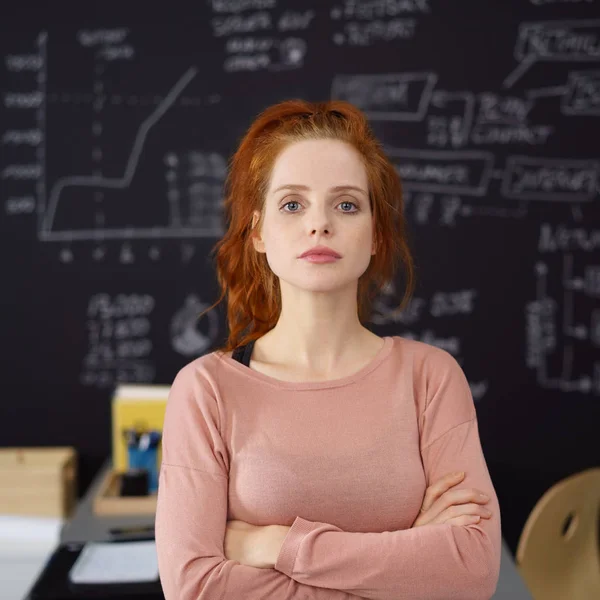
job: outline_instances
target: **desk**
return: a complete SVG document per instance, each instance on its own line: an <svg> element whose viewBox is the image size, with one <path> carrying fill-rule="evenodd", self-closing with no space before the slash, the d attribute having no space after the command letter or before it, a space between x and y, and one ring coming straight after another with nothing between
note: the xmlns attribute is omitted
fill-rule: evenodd
<svg viewBox="0 0 600 600"><path fill-rule="evenodd" d="M154 526L155 514L143 515L100 516L93 513L93 500L104 478L111 468L111 461L107 460L102 467L90 485L84 497L78 504L73 516L63 527L60 538L61 543L93 541L105 541L111 538L109 531L113 528L136 526Z"/></svg>
<svg viewBox="0 0 600 600"><path fill-rule="evenodd" d="M99 486L103 477L110 468L110 462L106 462L90 487L85 497L79 504L72 520L64 526L61 536L61 542L84 541L92 540L101 541L109 538L109 528L128 526L141 526L154 525L154 515L141 516L109 517L101 517L94 515L92 507L93 497ZM492 600L533 600L517 570L508 547L503 541L500 576L496 592Z"/></svg>

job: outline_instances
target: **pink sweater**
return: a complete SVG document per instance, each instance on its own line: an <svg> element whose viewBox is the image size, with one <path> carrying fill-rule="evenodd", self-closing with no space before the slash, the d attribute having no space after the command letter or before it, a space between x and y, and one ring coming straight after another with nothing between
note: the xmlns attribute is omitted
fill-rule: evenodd
<svg viewBox="0 0 600 600"><path fill-rule="evenodd" d="M167 404L155 526L160 576L166 600L337 600L355 598L429 600L485 600L493 596L499 575L501 546L500 508L481 448L476 413L470 389L462 369L451 355L435 346L389 335L378 355L354 375L322 382L286 382L260 373L227 356L209 353L191 362L176 375ZM488 493L493 517L468 526L437 524L411 528L419 512L427 485L459 469L467 474L458 487L475 487ZM290 526L274 569L255 568L224 558L225 522L235 519L262 526L276 524Z"/></svg>

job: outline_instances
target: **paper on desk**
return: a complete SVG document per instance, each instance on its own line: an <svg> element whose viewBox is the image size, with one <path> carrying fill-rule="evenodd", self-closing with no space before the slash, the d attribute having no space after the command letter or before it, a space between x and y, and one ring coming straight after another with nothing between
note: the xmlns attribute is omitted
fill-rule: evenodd
<svg viewBox="0 0 600 600"><path fill-rule="evenodd" d="M0 514L0 545L3 543L11 544L18 543L38 543L58 544L62 527L65 521L61 518L53 517L46 517L23 515L10 515Z"/></svg>
<svg viewBox="0 0 600 600"><path fill-rule="evenodd" d="M131 582L136 583L156 581L159 575L155 541L150 539L145 541L117 542L87 542L69 572L69 578L73 583L79 584L126 583Z"/></svg>

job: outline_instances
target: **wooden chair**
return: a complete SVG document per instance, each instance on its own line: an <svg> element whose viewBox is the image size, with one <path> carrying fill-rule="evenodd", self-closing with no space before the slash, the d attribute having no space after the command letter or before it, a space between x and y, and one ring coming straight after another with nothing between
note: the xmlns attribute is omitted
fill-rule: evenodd
<svg viewBox="0 0 600 600"><path fill-rule="evenodd" d="M529 515L519 539L515 562L520 573L535 600L600 600L600 468L590 468L561 480L548 489L538 501Z"/></svg>

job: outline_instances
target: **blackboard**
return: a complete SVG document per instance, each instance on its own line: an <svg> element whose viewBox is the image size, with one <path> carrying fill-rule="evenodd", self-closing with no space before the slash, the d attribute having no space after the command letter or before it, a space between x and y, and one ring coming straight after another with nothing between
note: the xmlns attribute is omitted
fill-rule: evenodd
<svg viewBox="0 0 600 600"><path fill-rule="evenodd" d="M392 283L376 303L370 326L378 335L400 334L443 347L456 356L469 378L478 413L482 443L501 502L505 535L513 548L525 516L541 493L559 478L600 462L597 431L600 420L600 3L596 1L366 0L211 0L155 16L111 3L49 10L45 3L18 3L0 24L1 84L0 202L3 308L1 445L75 445L79 451L81 492L110 449L110 394L117 381L170 383L179 368L224 341L224 312L217 308L197 322L196 315L216 300L217 288L210 251L223 232L221 193L228 160L250 122L268 105L289 98L350 100L363 109L402 177L418 280L413 302L399 318L390 316L403 291Z"/></svg>

